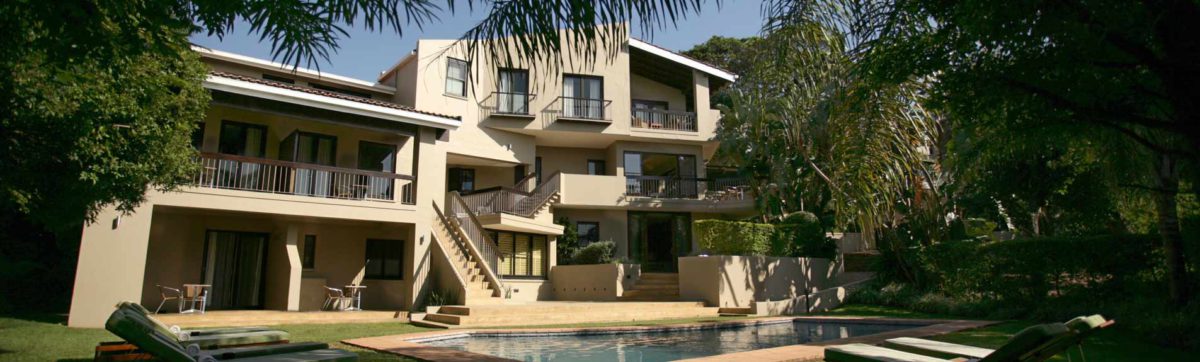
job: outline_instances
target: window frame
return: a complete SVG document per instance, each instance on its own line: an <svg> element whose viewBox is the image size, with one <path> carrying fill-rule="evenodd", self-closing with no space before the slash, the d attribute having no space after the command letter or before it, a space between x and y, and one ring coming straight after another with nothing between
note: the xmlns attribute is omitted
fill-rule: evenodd
<svg viewBox="0 0 1200 362"><path fill-rule="evenodd" d="M606 175L607 173L606 160L592 159L587 159L587 173L590 175ZM596 165L594 173L593 169L593 165Z"/></svg>
<svg viewBox="0 0 1200 362"><path fill-rule="evenodd" d="M255 128L261 131L259 142L260 143L259 152L262 156L259 157L264 158L266 157L268 126L264 125L228 120L222 120L220 127L220 131L218 143L218 153L230 155L253 157L244 154L246 150L244 147L249 145L243 145L243 154L239 154L225 153L223 150L223 144L225 140L226 130L226 126L239 127L244 130L246 129ZM245 132L243 131L243 136L245 136ZM245 142L244 138L241 142Z"/></svg>
<svg viewBox="0 0 1200 362"><path fill-rule="evenodd" d="M371 171L396 173L399 168L399 159L398 157L399 147L394 144L384 143L360 140L358 144L358 148L356 152L356 165L357 169ZM386 166L381 169L367 168L364 165L364 161L363 154L364 146L373 147L390 148L393 162L389 171Z"/></svg>
<svg viewBox="0 0 1200 362"><path fill-rule="evenodd" d="M467 92L470 76L470 62L452 57L447 57L446 70L444 88L444 94L446 95L465 98L467 96ZM463 78L461 79L452 78L450 71L451 66L456 64L455 62L462 65L463 69ZM461 94L452 93L450 90L450 81L457 81L462 83Z"/></svg>
<svg viewBox="0 0 1200 362"><path fill-rule="evenodd" d="M475 168L454 167L448 168L447 183L447 191L456 191L464 195L477 191ZM463 187L463 174L470 174L471 189L467 189ZM457 177L451 177L456 173L457 173ZM457 180L457 184L453 183ZM452 186L458 186L456 187L450 187Z"/></svg>
<svg viewBox="0 0 1200 362"><path fill-rule="evenodd" d="M404 280L404 240L396 239L367 238L364 244L364 279L379 280ZM380 269L378 273L372 272L369 266L372 255L372 243L380 243L393 245L395 255L387 252L380 258ZM395 256L398 263L398 269L395 275L389 274L385 265L391 256Z"/></svg>
<svg viewBox="0 0 1200 362"><path fill-rule="evenodd" d="M600 241L600 223L593 221L576 221L576 232L577 240L579 243L578 247L583 247L595 242ZM589 225L593 228L586 234L595 236L594 240L591 240L591 238L585 239L581 232L581 225Z"/></svg>
<svg viewBox="0 0 1200 362"><path fill-rule="evenodd" d="M518 235L523 235L528 237L529 243L526 249L529 253L528 258L528 274L514 274L516 262L512 263L514 271L501 270L497 264L497 276L502 279L531 280L547 280L549 276L549 249L550 237L543 234L517 232L498 230L486 230L491 238L497 243L497 251L502 257L506 251L499 248L499 234L504 233L511 234L513 238L513 249L508 251L508 255L514 255L514 260L517 247L516 239ZM535 240L539 237L542 238L544 244L542 248L542 275L532 275L533 263L533 253Z"/></svg>
<svg viewBox="0 0 1200 362"><path fill-rule="evenodd" d="M197 122L197 127L191 132L191 142L194 149L198 151L202 151L204 146L206 133L206 122Z"/></svg>

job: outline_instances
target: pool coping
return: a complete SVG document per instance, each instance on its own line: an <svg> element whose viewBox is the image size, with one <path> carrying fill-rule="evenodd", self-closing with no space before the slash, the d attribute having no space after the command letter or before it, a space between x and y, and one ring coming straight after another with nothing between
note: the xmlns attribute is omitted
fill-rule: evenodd
<svg viewBox="0 0 1200 362"><path fill-rule="evenodd" d="M790 361L823 360L824 346L852 343L878 344L887 339L901 337L924 337L986 326L1000 322L990 321L837 316L783 316L708 323L693 323L653 326L577 327L569 328L526 328L446 330L343 340L346 344L380 352L395 354L427 361L444 362L473 361L514 361L506 358L427 345L422 342L479 336L484 337L508 337L562 335L596 335L626 333L645 333L671 331L718 329L785 323L795 321L901 325L914 325L918 327L861 336L812 343L769 348L689 359L684 361L717 361L735 359L739 361Z"/></svg>

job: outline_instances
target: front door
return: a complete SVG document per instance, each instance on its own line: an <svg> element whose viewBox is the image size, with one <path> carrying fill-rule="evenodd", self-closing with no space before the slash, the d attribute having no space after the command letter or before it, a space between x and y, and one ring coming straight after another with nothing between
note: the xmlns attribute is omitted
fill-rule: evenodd
<svg viewBox="0 0 1200 362"><path fill-rule="evenodd" d="M690 255L691 250L691 217L688 213L629 212L629 258L641 264L642 271L649 272L676 272L678 267L678 257Z"/></svg>
<svg viewBox="0 0 1200 362"><path fill-rule="evenodd" d="M218 231L207 231L202 276L203 283L211 286L208 301L208 309L261 309L263 301L263 281L265 273L266 247L270 234L261 233Z"/></svg>

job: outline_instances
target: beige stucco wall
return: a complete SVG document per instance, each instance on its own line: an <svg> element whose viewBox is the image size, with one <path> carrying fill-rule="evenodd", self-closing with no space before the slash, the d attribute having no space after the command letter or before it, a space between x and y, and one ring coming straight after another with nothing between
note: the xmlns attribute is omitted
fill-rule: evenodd
<svg viewBox="0 0 1200 362"><path fill-rule="evenodd" d="M605 174L611 174L613 169L614 161L609 159L608 155L605 150L601 149L554 147L539 146L537 149L537 157L541 157L543 178L557 172L568 174L587 175L587 160L604 160L607 168Z"/></svg>
<svg viewBox="0 0 1200 362"><path fill-rule="evenodd" d="M561 265L553 267L550 274L550 280L553 286L554 299L568 301L613 301L623 294L624 290L632 288L640 277L640 264L596 264L594 265Z"/></svg>
<svg viewBox="0 0 1200 362"><path fill-rule="evenodd" d="M833 287L838 276L841 272L841 262L824 259L753 256L723 256L685 257L679 258L680 294L682 300L703 300L710 306L729 307L751 307L755 301L773 301L797 298L810 292Z"/></svg>
<svg viewBox="0 0 1200 362"><path fill-rule="evenodd" d="M668 103L668 110L681 112L686 110L686 101L684 93L680 90L666 85L651 79L634 74L630 74L631 88L630 96L634 100L660 101Z"/></svg>
<svg viewBox="0 0 1200 362"><path fill-rule="evenodd" d="M508 299L514 301L524 301L553 300L554 293L551 282L548 280L508 279L502 279L505 288L509 288L511 292L508 296Z"/></svg>

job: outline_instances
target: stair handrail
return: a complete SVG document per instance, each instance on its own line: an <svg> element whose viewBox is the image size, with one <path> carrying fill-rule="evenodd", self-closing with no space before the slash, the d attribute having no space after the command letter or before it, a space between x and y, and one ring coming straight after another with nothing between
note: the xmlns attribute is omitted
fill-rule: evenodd
<svg viewBox="0 0 1200 362"><path fill-rule="evenodd" d="M442 251L442 255L445 262L450 265L456 280L461 288L462 303L465 304L466 300L466 293L468 285L466 281L456 266L457 265L454 261L450 259L450 252L445 249L449 246L445 245L439 236L438 238L438 233L433 234L434 243L438 249ZM451 226L455 225L451 224L435 201L432 201L437 218L436 222L441 222L447 233L451 233ZM454 240L449 240L449 242L457 244ZM446 235L452 238L454 235Z"/></svg>
<svg viewBox="0 0 1200 362"><path fill-rule="evenodd" d="M532 218L552 197L556 193L560 192L561 186L560 178L561 172L557 170L548 177L532 191L530 197L535 197L539 198L535 203L534 207L530 208L527 213L522 213L521 216Z"/></svg>
<svg viewBox="0 0 1200 362"><path fill-rule="evenodd" d="M465 243L471 256L485 263L484 273L487 280L494 290L494 294L502 295L504 289L503 284L498 276L498 261L497 244L488 234L483 232L484 228L468 205L457 191L451 191L448 195L448 209L453 215L457 231L469 242ZM459 216L460 212L466 216Z"/></svg>
<svg viewBox="0 0 1200 362"><path fill-rule="evenodd" d="M537 185L534 183L537 178L537 172L532 172L525 176L521 179L514 183L514 188L521 191L527 192L531 192L532 188L536 188Z"/></svg>

